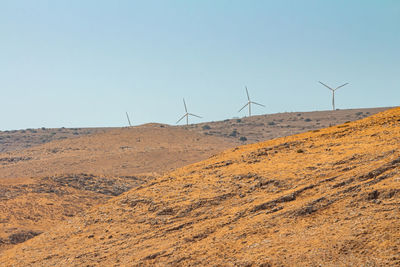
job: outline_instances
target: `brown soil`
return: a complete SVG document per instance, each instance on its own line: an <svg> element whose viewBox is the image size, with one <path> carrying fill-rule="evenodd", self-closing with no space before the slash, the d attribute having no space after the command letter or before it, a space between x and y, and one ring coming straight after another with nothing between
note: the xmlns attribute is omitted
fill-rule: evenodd
<svg viewBox="0 0 400 267"><path fill-rule="evenodd" d="M214 122L210 122L177 127L196 131L204 134L228 138L237 141L242 137L246 137L247 141L240 143L253 143L268 140L279 137L291 135L303 132L327 127L343 123L347 121L354 121L389 109L387 108L374 108L354 109L330 111L298 112L271 114L240 118ZM80 137L87 135L112 131L119 128L59 128L57 129L45 128L33 129L0 131L0 152L5 152L25 149L57 140L61 140Z"/></svg>
<svg viewBox="0 0 400 267"><path fill-rule="evenodd" d="M0 259L0 266L27 266L31 265L50 266L135 266L139 265L178 266L198 265L233 266L400 266L399 250L400 246L400 154L399 150L400 132L400 108L396 108L362 120L337 126L232 149L204 161L181 168L147 182L88 211L4 252ZM17 239L36 233L23 232Z"/></svg>
<svg viewBox="0 0 400 267"><path fill-rule="evenodd" d="M0 152L5 152L26 149L38 145L50 142L56 140L63 140L69 138L75 138L87 135L104 132L113 128L59 128L55 129L45 128L40 128L38 129L12 130L10 131L0 131Z"/></svg>
<svg viewBox="0 0 400 267"><path fill-rule="evenodd" d="M313 130L320 129L344 123L350 121L358 120L386 110L389 108L370 108L368 109L353 109L329 111L297 112L271 114L248 117L227 120L215 122L211 122L189 125L188 129L208 135L223 137L239 141L243 144L247 144L259 142L281 137L288 136ZM246 139L245 141L240 141L241 138Z"/></svg>
<svg viewBox="0 0 400 267"><path fill-rule="evenodd" d="M17 150L5 153L0 153L0 251L31 238L64 220L69 219L91 207L104 203L109 199L122 193L170 170L205 159L236 144L217 137L206 136L182 129L158 124L151 124L138 127L113 129L109 129L105 132L71 139L59 140L22 150Z"/></svg>
<svg viewBox="0 0 400 267"><path fill-rule="evenodd" d="M88 173L100 176L119 176L145 174L156 175L206 158L225 149L235 146L238 142L234 140L226 140L216 137L208 136L188 131L181 128L158 124L148 124L142 126L127 128L110 129L102 133L75 138L55 141L23 150L18 150L0 154L0 179L9 178L56 176L61 174Z"/></svg>

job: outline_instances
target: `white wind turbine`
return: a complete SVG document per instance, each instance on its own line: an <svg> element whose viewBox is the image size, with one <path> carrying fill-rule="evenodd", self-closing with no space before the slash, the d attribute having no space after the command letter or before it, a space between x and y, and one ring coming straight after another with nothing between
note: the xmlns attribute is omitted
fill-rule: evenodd
<svg viewBox="0 0 400 267"><path fill-rule="evenodd" d="M346 83L342 85L341 85L338 87L334 89L328 86L320 81L319 82L319 83L326 87L330 90L332 91L332 106L334 111L335 109L335 91L340 88L345 86L346 85L350 83Z"/></svg>
<svg viewBox="0 0 400 267"><path fill-rule="evenodd" d="M131 127L132 126L131 123L128 113L126 111L126 115L128 122L129 126Z"/></svg>
<svg viewBox="0 0 400 267"><path fill-rule="evenodd" d="M249 95L248 91L247 86L245 87L248 100L248 101L238 112L242 111L246 106L248 106L249 112L249 118L251 115L251 104L259 105L260 106L265 107L264 105L251 101Z"/></svg>
<svg viewBox="0 0 400 267"><path fill-rule="evenodd" d="M202 118L199 116L188 112L187 108L184 97L183 100L185 111L186 112L185 115L184 115L175 123L177 124L183 119L186 117L186 125L190 124L189 123L189 116L193 116L195 117Z"/></svg>

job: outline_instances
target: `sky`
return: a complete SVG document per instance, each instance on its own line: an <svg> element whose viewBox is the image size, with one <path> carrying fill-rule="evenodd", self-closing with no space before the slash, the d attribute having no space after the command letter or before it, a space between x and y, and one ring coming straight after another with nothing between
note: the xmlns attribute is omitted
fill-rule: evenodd
<svg viewBox="0 0 400 267"><path fill-rule="evenodd" d="M246 116L246 110L237 112L246 102L245 85L253 100L267 107L253 107L253 115L286 112L331 110L331 92L317 82L321 81L333 87L350 82L336 92L336 107L340 109L397 106L400 100L400 0L282 0L278 1L260 0L204 0L200 1L178 0L108 0L0 0L0 130L33 128L84 127L115 127L128 125L124 112L128 112L134 125L153 122L173 124L184 114L182 98L185 98L189 111L203 117L190 119L192 123L221 120Z"/></svg>

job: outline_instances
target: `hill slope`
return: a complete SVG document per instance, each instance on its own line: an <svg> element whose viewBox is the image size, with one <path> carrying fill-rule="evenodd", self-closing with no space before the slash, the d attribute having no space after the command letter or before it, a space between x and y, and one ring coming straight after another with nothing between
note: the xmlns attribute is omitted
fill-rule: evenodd
<svg viewBox="0 0 400 267"><path fill-rule="evenodd" d="M4 153L0 153L0 178L42 177L68 173L88 173L96 175L105 175L114 176L133 175L149 173L160 173L198 161L223 150L239 144L233 140L226 140L219 138L207 136L185 130L185 129L158 124L148 124L130 128L118 128L106 131L102 133L77 138L53 141L39 146L35 146L27 149Z"/></svg>
<svg viewBox="0 0 400 267"><path fill-rule="evenodd" d="M209 122L189 125L187 128L191 130L209 135L229 138L235 140L242 138L246 139L246 144L259 142L281 137L288 136L313 130L325 128L327 127L361 119L389 109L390 108L365 108L361 109L354 109L305 112L290 112L271 114L253 116L214 122Z"/></svg>
<svg viewBox="0 0 400 267"><path fill-rule="evenodd" d="M253 143L279 137L291 135L307 131L326 127L360 119L388 109L386 106L385 108L370 108L329 111L299 112L293 112L261 115L234 119L196 124L192 124L188 126L177 126L175 127L189 129L199 133L221 137L228 138L232 141L239 140L240 137L247 137L246 143ZM122 128L60 128L56 129L48 128L41 128L39 129L13 130L11 131L0 131L0 152L7 152L25 149L57 140L61 140L75 138L98 133L102 133L116 130Z"/></svg>
<svg viewBox="0 0 400 267"><path fill-rule="evenodd" d="M74 266L91 265L133 265L137 264L188 265L234 265L249 266L253 265L338 266L394 266L400 264L399 250L400 246L400 109L396 108L362 120L325 129L240 147L220 154L205 161L181 168L110 200L107 204L99 206L5 252L0 258L0 266L26 265L34 264L43 266L64 265Z"/></svg>
<svg viewBox="0 0 400 267"><path fill-rule="evenodd" d="M112 197L120 194L154 177L172 169L205 159L237 144L219 138L202 135L182 129L155 124L137 127L109 130L103 133L76 138L56 141L26 149L0 154L0 251L22 242L44 231L63 220L69 219L91 207L101 204Z"/></svg>
<svg viewBox="0 0 400 267"><path fill-rule="evenodd" d="M36 129L14 130L0 131L0 152L6 152L25 149L53 141L58 140L62 140L71 138L75 138L87 135L105 132L114 128L54 128L56 129L42 127L44 128Z"/></svg>

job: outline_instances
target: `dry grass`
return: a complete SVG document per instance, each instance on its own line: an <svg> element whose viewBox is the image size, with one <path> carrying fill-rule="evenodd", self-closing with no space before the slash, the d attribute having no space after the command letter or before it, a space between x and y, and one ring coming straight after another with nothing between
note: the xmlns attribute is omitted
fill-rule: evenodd
<svg viewBox="0 0 400 267"><path fill-rule="evenodd" d="M80 266L84 265L107 266L163 265L178 266L197 265L232 266L395 266L400 264L399 250L400 246L400 153L399 149L400 133L400 109L396 108L362 120L320 130L232 149L202 162L190 165L164 175L110 200L106 204L95 207L81 216L77 216L3 253L0 259L1 266Z"/></svg>
<svg viewBox="0 0 400 267"><path fill-rule="evenodd" d="M172 169L205 159L214 154L233 146L232 142L228 142L219 138L206 136L180 129L161 125L153 124L139 127L109 130L104 133L72 139L56 141L27 149L0 154L0 251L31 238L36 234L43 232L62 221L68 220L94 206L105 203L109 199L143 183L150 180L154 177Z"/></svg>

